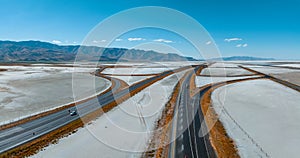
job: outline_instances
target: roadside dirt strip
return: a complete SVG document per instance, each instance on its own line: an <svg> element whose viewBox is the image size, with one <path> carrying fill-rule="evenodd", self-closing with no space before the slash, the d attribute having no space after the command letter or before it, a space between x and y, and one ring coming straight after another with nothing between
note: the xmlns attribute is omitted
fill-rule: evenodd
<svg viewBox="0 0 300 158"><path fill-rule="evenodd" d="M121 80L115 78L113 79L109 77L105 76L100 76L107 79L111 81L111 87L101 93L96 96L91 97L84 100L83 100L60 107L56 108L55 109L44 112L42 112L38 114L24 118L20 120L7 124L2 125L0 126L0 130L2 130L16 126L20 125L21 124L25 123L32 120L40 118L44 116L52 114L58 111L60 111L66 109L70 107L77 106L75 105L80 104L89 100L96 98L96 97L106 93L109 91L111 91L115 86L115 81L113 80L119 80L119 83L120 81L122 86L118 89L121 89L128 86L129 85L125 82Z"/></svg>
<svg viewBox="0 0 300 158"><path fill-rule="evenodd" d="M90 121L96 118L95 114L91 114L81 119L78 119L69 124L63 127L48 133L32 141L19 146L19 147L15 148L4 153L0 153L0 157L26 157L34 154L51 143L56 143L58 139L69 135L76 132L76 129L85 126L83 122L88 121ZM38 119L45 116L50 115L62 110L70 108L87 101L95 98L100 95L105 94L111 91L115 88L115 82L113 77L113 79L105 76L104 78L108 79L112 81L112 83L111 87L100 94L96 96L88 98L88 99L57 108L49 111L43 112L39 114L25 118L15 122L8 124L0 126L0 130L2 130L20 125L33 120ZM121 84L121 86L117 89L114 91L118 91L128 86L124 81L120 80ZM104 112L107 112L105 108ZM118 80L120 79L115 79Z"/></svg>
<svg viewBox="0 0 300 158"><path fill-rule="evenodd" d="M192 75L190 83L191 90L190 93L191 97L197 95L201 95L200 104L202 111L204 115L204 119L208 129L210 129L209 134L209 140L213 147L218 157L225 158L240 158L238 151L234 141L230 138L225 129L219 118L212 105L211 96L213 91L218 88L226 85L245 81L261 79L270 79L281 84L299 91L299 86L293 84L286 81L281 80L269 75L247 68L240 66L242 68L254 73L254 74L239 75L229 76L214 76L200 75L202 69L198 69L195 74ZM180 92L180 85L187 74L185 74L174 88L173 93L170 99L163 110L161 118L157 121L156 125L156 129L148 146L148 150L144 153L143 157L157 157L155 158L167 157L167 141L169 138L168 133L171 129L171 125L170 122L172 121L176 100ZM244 77L249 76L249 78L231 80L212 84L209 84L199 88L196 87L195 83L195 79L196 75L200 76L213 77ZM251 77L253 76L259 76L257 77Z"/></svg>
<svg viewBox="0 0 300 158"><path fill-rule="evenodd" d="M193 81L191 81L191 96L198 95L202 95L201 97L200 104L204 117L207 128L210 129L209 134L209 139L218 157L224 157L239 158L239 155L236 146L234 142L228 135L224 127L220 121L211 103L211 95L214 90L222 86L229 84L245 81L259 79L266 79L266 75L253 72L256 74L250 75L237 75L239 76L237 77L248 76L258 75L261 77L240 79L227 81L211 84L209 84L199 88L196 88L193 83ZM206 76L209 77L213 77L211 76ZM193 75L192 80L194 77ZM217 76L220 77L222 76Z"/></svg>
<svg viewBox="0 0 300 158"><path fill-rule="evenodd" d="M55 109L44 112L42 112L38 114L24 118L14 122L8 123L10 124L5 124L0 126L0 130L2 130L16 126L20 125L21 124L25 123L32 120L40 118L44 116L49 115L61 110L66 109L70 107L74 106L88 100L95 98L96 97L92 97L87 99L76 103L72 103L61 107L59 107ZM115 85L114 81L109 78L104 76L104 78L108 79L112 81L111 85L112 86L100 94L99 95L106 93L112 89ZM29 64L15 64L13 65L22 66L32 66ZM101 70L102 72L105 68L104 66L103 68L101 68L97 71ZM96 74L94 73L90 73L94 75ZM7 65L5 64L0 64L3 65ZM125 83L124 80L123 82ZM8 65L10 65L9 63Z"/></svg>
<svg viewBox="0 0 300 158"><path fill-rule="evenodd" d="M159 75L157 73L155 74L113 74L101 73L101 75L105 75L114 76L150 76Z"/></svg>
<svg viewBox="0 0 300 158"><path fill-rule="evenodd" d="M281 84L288 87L293 89L299 92L300 92L300 86L297 85L283 80L276 78L274 76L262 73L263 72L259 72L249 68L241 66L238 67L240 67L251 72L252 72L262 75L267 76L265 77L271 80Z"/></svg>
<svg viewBox="0 0 300 158"><path fill-rule="evenodd" d="M122 87L113 92L114 94L125 90L129 92L115 100L92 112L64 126L50 132L38 138L33 141L26 143L4 153L0 154L0 157L26 157L32 155L46 146L51 143L55 143L58 139L68 135L75 132L77 128L85 126L83 122L89 122L97 118L103 114L103 113L107 112L119 104L156 82L160 80L177 72L183 71L184 70L189 69L193 66L187 66L176 69L172 71L168 71L161 73L158 75L141 81L130 86ZM102 71L101 70L96 71L96 75L102 76L97 73ZM38 116L41 117L48 114L48 113ZM30 119L37 119L34 117ZM73 104L68 106L74 106ZM54 111L50 113L57 112ZM16 126L16 124L13 125ZM26 120L29 121L31 120Z"/></svg>
<svg viewBox="0 0 300 158"><path fill-rule="evenodd" d="M194 92L194 96L198 91L204 93L201 99L201 104L202 110L205 115L205 121L208 127L208 129L212 129L209 131L210 135L210 141L214 148L217 153L218 157L231 157L229 158L239 157L238 152L236 146L234 142L228 135L224 127L218 118L218 116L212 106L211 97L212 92L216 89L223 86L230 84L235 83L251 80L262 79L269 79L279 83L296 90L299 91L299 86L293 84L286 81L281 80L269 75L253 70L252 69L240 66L242 68L251 72L255 73L255 75L259 75L261 77L252 78L248 78L228 81L220 82L219 83L206 85L200 88Z"/></svg>
<svg viewBox="0 0 300 158"><path fill-rule="evenodd" d="M240 75L198 75L196 76L209 77L242 77L251 76L255 76L258 74L244 74Z"/></svg>
<svg viewBox="0 0 300 158"><path fill-rule="evenodd" d="M172 122L174 115L175 106L176 106L181 87L182 83L187 76L190 72L188 70L178 82L175 87L174 86L173 92L169 100L166 104L162 112L162 114L160 118L156 123L156 124L153 135L152 135L146 151L143 155L142 157L148 158L150 157L161 158L168 157L168 149L169 144L168 140L170 140L170 133L172 129ZM195 73L200 74L202 70L203 69L207 67L207 65L200 65L199 67L193 75L192 78L190 82L192 85L192 87L195 87L195 83L191 81L195 79Z"/></svg>
<svg viewBox="0 0 300 158"><path fill-rule="evenodd" d="M278 65L266 64L253 64L247 63L249 64L244 64L242 65L257 66L271 67L276 68L282 68L289 69L300 70L300 68L298 67L283 66ZM272 63L275 64L280 64L280 62L276 62L278 63ZM286 64L286 62L282 62L281 64ZM296 64L300 64L297 62L293 63ZM291 63L293 62L288 62ZM238 62L237 64L239 64Z"/></svg>
<svg viewBox="0 0 300 158"><path fill-rule="evenodd" d="M173 128L170 126L172 126L171 122L173 118L174 112L174 108L177 100L178 94L179 96L181 84L186 76L187 76L188 72L184 74L184 75L178 82L174 88L171 97L165 106L165 108L163 109L161 117L156 123L155 129L153 134L148 145L147 151L144 153L142 157L147 158L153 157L158 158L166 157L168 155L163 155L163 153L169 153L167 152L166 152L168 144L166 144L166 140L170 139L168 135L169 131Z"/></svg>
<svg viewBox="0 0 300 158"><path fill-rule="evenodd" d="M234 158L239 158L238 152L236 146L234 142L228 135L224 127L220 121L218 116L212 106L211 97L212 92L216 89L223 86L234 83L236 83L244 81L260 79L266 79L263 75L262 77L250 78L234 80L229 81L221 82L211 85L207 85L200 88L200 92L204 93L202 97L201 98L200 103L207 127L210 129L209 133L210 137L210 141L218 156L218 157L222 157L227 158L227 157Z"/></svg>
<svg viewBox="0 0 300 158"><path fill-rule="evenodd" d="M289 69L300 70L300 68L299 67L295 67L285 66L271 66L269 67L280 68L284 68Z"/></svg>

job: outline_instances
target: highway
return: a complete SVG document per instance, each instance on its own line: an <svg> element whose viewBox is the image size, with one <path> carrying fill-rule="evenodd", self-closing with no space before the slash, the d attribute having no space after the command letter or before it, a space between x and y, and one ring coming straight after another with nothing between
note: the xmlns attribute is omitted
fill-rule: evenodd
<svg viewBox="0 0 300 158"><path fill-rule="evenodd" d="M0 154L6 151L14 148L25 143L35 139L41 136L61 127L73 121L78 119L88 113L89 111L94 109L99 106L98 101L109 96L121 87L121 84L119 80L111 78L112 82L116 85L109 91L98 97L87 101L74 107L71 107L57 112L23 124L17 126L12 128L10 128L0 131ZM69 111L73 111L75 110L79 111L81 115L70 116ZM93 104L95 106L89 106Z"/></svg>
<svg viewBox="0 0 300 158"><path fill-rule="evenodd" d="M287 81L277 78L271 75L267 74L257 71L254 70L247 67L239 66L239 67L251 72L265 76L267 77L265 78L269 78L269 79L279 83L285 86L293 89L299 92L300 92L300 86L297 85Z"/></svg>
<svg viewBox="0 0 300 158"><path fill-rule="evenodd" d="M159 74L153 77L149 78L125 88L119 89L121 85L120 81L112 78L113 82L115 82L115 86L109 91L95 98L89 100L85 102L79 104L74 107L71 107L54 113L31 121L25 123L17 126L0 131L0 153L3 153L17 147L21 145L32 141L43 135L55 130L68 124L90 113L95 111L108 104L126 95L132 91L142 87L150 83L153 83L170 75L187 69L191 68L191 66L187 66L172 70L166 71ZM69 111L73 111L77 110L79 114L72 116L69 113Z"/></svg>
<svg viewBox="0 0 300 158"><path fill-rule="evenodd" d="M269 63L269 64L264 63L258 64L259 63L254 64L248 63L247 64L243 63L243 65L256 66L268 67L277 68L292 69L299 70L300 68L298 67L283 66L277 65L275 65L279 63L272 63L274 64ZM283 64L286 64L284 61ZM235 64L239 64L241 63L237 63Z"/></svg>
<svg viewBox="0 0 300 158"><path fill-rule="evenodd" d="M172 140L177 139L169 145L169 152L168 157L171 158L212 158L217 157L209 141L209 135L206 135L203 137L200 136L199 131L201 134L201 124L204 120L200 104L200 99L205 92L206 91L201 91L200 94L196 94L191 99L190 92L190 81L192 76L196 71L200 67L196 67L194 71L190 71L185 77L182 83L180 88L180 92L175 109L174 114L172 134ZM202 127L202 129L206 130L206 127Z"/></svg>
<svg viewBox="0 0 300 158"><path fill-rule="evenodd" d="M193 75L199 67L197 67L192 71L188 72L184 77L182 84L180 86L179 94L176 105L174 111L174 117L172 122L171 137L170 141L175 140L169 145L168 152L168 158L213 158L218 157L214 150L209 140L209 135L207 134L203 137L203 133L207 133L207 128L205 125L204 118L200 104L200 100L207 91L213 87L223 86L224 85L244 81L265 78L267 78L299 91L300 90L299 86L293 84L286 81L281 80L272 76L247 68L240 66L242 68L255 73L261 75L261 77L240 79L220 82L207 86L203 86L203 88L194 95L190 97L190 81ZM204 127L201 128L201 123L204 122Z"/></svg>

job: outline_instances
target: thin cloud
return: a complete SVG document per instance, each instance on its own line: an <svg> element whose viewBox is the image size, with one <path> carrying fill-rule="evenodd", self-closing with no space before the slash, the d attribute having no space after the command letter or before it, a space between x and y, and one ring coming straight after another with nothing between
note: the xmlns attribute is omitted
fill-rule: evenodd
<svg viewBox="0 0 300 158"><path fill-rule="evenodd" d="M96 40L91 41L94 43L102 43L106 42L106 40L102 40L98 41Z"/></svg>
<svg viewBox="0 0 300 158"><path fill-rule="evenodd" d="M115 41L120 42L118 41L122 41L122 39L115 39Z"/></svg>
<svg viewBox="0 0 300 158"><path fill-rule="evenodd" d="M137 41L146 40L144 38L128 38L128 41Z"/></svg>
<svg viewBox="0 0 300 158"><path fill-rule="evenodd" d="M242 47L247 47L249 45L246 43L244 44L238 44L235 46L239 48Z"/></svg>
<svg viewBox="0 0 300 158"><path fill-rule="evenodd" d="M210 45L212 42L211 41L207 41L206 44L206 45Z"/></svg>
<svg viewBox="0 0 300 158"><path fill-rule="evenodd" d="M241 46L242 48L242 44L237 44L236 47L240 48Z"/></svg>
<svg viewBox="0 0 300 158"><path fill-rule="evenodd" d="M173 41L164 39L156 39L152 41L158 42L171 43L175 43Z"/></svg>
<svg viewBox="0 0 300 158"><path fill-rule="evenodd" d="M227 38L223 40L227 42L236 41L241 41L243 39L239 38Z"/></svg>
<svg viewBox="0 0 300 158"><path fill-rule="evenodd" d="M58 40L53 40L52 43L57 44L61 44L62 42Z"/></svg>

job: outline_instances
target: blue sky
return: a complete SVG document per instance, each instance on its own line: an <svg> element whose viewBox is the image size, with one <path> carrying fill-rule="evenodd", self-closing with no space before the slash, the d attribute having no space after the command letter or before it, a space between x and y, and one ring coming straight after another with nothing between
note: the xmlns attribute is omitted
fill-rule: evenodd
<svg viewBox="0 0 300 158"><path fill-rule="evenodd" d="M104 19L120 11L134 7L149 6L160 6L172 8L182 12L192 17L202 24L214 39L220 50L222 56L242 55L264 57L273 57L279 59L300 59L300 15L300 0L279 0L275 1L251 0L192 0L188 1L178 0L114 0L107 1L93 0L72 1L61 0L0 0L0 40L38 40L56 42L63 44L76 44L81 43L89 32L100 22ZM177 37L168 33L159 32L155 38L156 33L150 34L142 33L137 31L130 34L124 35L123 40L116 43L112 46L129 47L133 47L136 45L141 45L141 42L163 39L155 42L159 44L167 44L171 46L178 46L182 41ZM198 57L193 52L185 48L190 46L183 44L180 46L187 51L186 55ZM133 40L129 41L128 38L141 38L146 40ZM173 41L168 43L167 41Z"/></svg>

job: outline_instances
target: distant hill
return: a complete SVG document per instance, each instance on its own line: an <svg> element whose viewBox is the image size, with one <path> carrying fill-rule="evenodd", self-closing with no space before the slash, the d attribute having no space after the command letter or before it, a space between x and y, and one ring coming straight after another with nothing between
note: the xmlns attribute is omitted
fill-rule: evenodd
<svg viewBox="0 0 300 158"><path fill-rule="evenodd" d="M173 53L161 53L153 51L149 51L133 49L117 48L105 48L93 46L66 45L58 45L50 43L38 41L22 41L18 42L12 41L0 41L0 62L71 62L78 59L86 61L108 61L112 62L121 61L143 61L147 62L152 61L197 61L197 59L190 57L181 56L177 54ZM231 56L233 57L228 57L209 59L212 60L235 61L240 60L246 61L257 60L276 60L272 58L263 58L244 56ZM79 51L80 53L80 57L76 56ZM99 57L99 52L102 52L100 59Z"/></svg>
<svg viewBox="0 0 300 158"><path fill-rule="evenodd" d="M228 57L218 58L210 59L213 60L217 60L217 61L221 60L226 61L247 61L262 60L276 60L273 58L261 58L257 57L243 56L231 56L233 57Z"/></svg>
<svg viewBox="0 0 300 158"><path fill-rule="evenodd" d="M78 52L78 51L82 52L80 56L80 60L89 61L188 61L198 61L191 57L187 57L181 56L177 54L171 53L164 54L153 51L138 50L134 49L116 48L103 48L94 46L90 46L68 45L64 46L38 41L22 41L18 42L12 41L0 41L0 62L63 62L74 61ZM103 52L100 59L99 58L99 52Z"/></svg>

